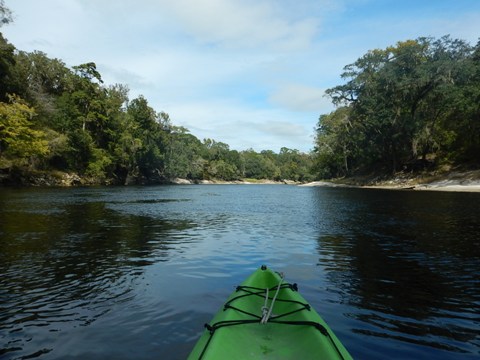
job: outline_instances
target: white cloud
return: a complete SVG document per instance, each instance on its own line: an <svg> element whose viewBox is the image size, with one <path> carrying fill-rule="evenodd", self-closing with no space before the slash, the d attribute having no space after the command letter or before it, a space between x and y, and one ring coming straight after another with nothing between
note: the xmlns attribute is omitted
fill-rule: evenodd
<svg viewBox="0 0 480 360"><path fill-rule="evenodd" d="M182 24L182 28L199 41L229 48L249 48L266 47L270 49L281 49L288 50L305 48L311 43L318 27L318 18L303 18L299 20L293 20L274 6L275 2L258 0L195 0L195 7L190 0L178 0L174 1L166 0L162 2Z"/></svg>
<svg viewBox="0 0 480 360"><path fill-rule="evenodd" d="M217 101L208 101L171 104L168 111L175 124L184 126L200 139L209 138L224 142L230 145L232 149L241 150L252 148L258 151L269 149L279 151L281 147L294 148L306 152L312 148L312 133L314 124L310 122L309 116L301 117L297 114L274 108L255 108L250 105L231 100L227 101L223 100Z"/></svg>
<svg viewBox="0 0 480 360"><path fill-rule="evenodd" d="M325 93L323 89L313 87L300 84L288 84L283 86L282 86L269 96L269 100L273 103L279 106L283 106L294 111L309 112L318 112L316 113L331 111L333 107L330 100L325 97Z"/></svg>

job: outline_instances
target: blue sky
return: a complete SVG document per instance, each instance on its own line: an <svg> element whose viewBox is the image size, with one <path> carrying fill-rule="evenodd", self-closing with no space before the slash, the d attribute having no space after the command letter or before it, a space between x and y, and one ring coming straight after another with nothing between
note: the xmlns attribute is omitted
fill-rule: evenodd
<svg viewBox="0 0 480 360"><path fill-rule="evenodd" d="M324 90L342 83L340 76L344 66L353 62L369 50L394 45L399 41L426 36L440 37L447 34L476 44L480 35L480 1L472 0L186 0L6 0L4 4L14 12L14 22L1 29L7 39L19 49L27 51L39 50L72 66L91 61L95 62L106 84L122 83L129 86L131 99L143 94L155 110L168 112L175 125L184 126L200 139L210 138L227 143L232 149L243 150L252 148L258 151L268 149L278 152L282 146L307 152L313 148L315 126L320 115L334 110L330 102L324 95Z"/></svg>

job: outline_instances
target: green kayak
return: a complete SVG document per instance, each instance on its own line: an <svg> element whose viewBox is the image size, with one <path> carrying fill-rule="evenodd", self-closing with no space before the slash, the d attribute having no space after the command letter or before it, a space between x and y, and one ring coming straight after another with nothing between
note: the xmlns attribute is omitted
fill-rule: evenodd
<svg viewBox="0 0 480 360"><path fill-rule="evenodd" d="M206 329L192 351L188 359L296 359L353 359L348 352L321 317L305 300L297 291L297 284L290 284L285 282L282 275L262 266L246 279L227 300L223 307L214 317L210 323L205 325Z"/></svg>

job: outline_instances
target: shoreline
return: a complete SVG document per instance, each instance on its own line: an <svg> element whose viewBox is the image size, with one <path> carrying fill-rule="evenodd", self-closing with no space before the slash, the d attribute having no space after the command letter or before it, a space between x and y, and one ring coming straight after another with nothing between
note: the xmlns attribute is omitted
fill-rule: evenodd
<svg viewBox="0 0 480 360"><path fill-rule="evenodd" d="M289 180L282 180L278 181L265 179L260 180L247 178L233 181L228 181L215 179L207 180L193 180L177 178L156 182L145 182L121 184L110 181L102 181L98 179L82 177L74 173L50 173L44 172L28 174L12 181L6 182L0 181L0 187L60 187L105 186L152 185L291 185L309 187L337 187L352 188L415 191L474 192L480 192L480 170L472 170L470 171L463 171L423 174L411 174L399 173L389 178L382 178L370 176L343 178L316 181L305 183Z"/></svg>
<svg viewBox="0 0 480 360"><path fill-rule="evenodd" d="M302 183L290 180L284 180L278 181L265 179L255 180L251 180L247 179L230 181L222 180L196 180L194 181L186 179L176 178L178 179L172 179L169 183L173 185L302 185Z"/></svg>
<svg viewBox="0 0 480 360"><path fill-rule="evenodd" d="M70 173L57 171L53 172L43 171L37 171L35 172L26 172L13 177L8 174L2 174L0 171L0 188L25 187L23 188L34 187L42 187L46 188L53 187L77 187L100 186L143 186L152 185L299 185L303 183L291 180L252 179L248 178L228 181L219 179L201 180L193 180L181 178L152 180L140 178L133 181L124 181L120 182L115 179L104 179L82 176L76 173Z"/></svg>
<svg viewBox="0 0 480 360"><path fill-rule="evenodd" d="M373 189L398 190L407 191L433 191L456 192L480 192L480 170L472 170L474 171L444 173L425 177L421 176L408 176L401 174L389 180L380 181L372 179L361 179L349 178L335 179L331 181L317 181L300 185L301 186L338 187Z"/></svg>
<svg viewBox="0 0 480 360"><path fill-rule="evenodd" d="M299 185L299 186L310 187L338 187L349 188L372 189L398 190L407 191L407 190L414 191L438 191L461 192L480 192L480 183L476 184L472 184L466 185L458 183L456 184L447 184L443 185L439 184L419 184L410 186L406 185L384 185L386 184L378 185L360 185L346 184L336 183L324 181L317 181L313 182Z"/></svg>

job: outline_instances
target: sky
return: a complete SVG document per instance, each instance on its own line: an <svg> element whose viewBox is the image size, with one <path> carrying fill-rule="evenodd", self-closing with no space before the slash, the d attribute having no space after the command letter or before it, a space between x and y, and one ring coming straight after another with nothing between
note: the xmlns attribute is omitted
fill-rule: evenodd
<svg viewBox="0 0 480 360"><path fill-rule="evenodd" d="M43 51L51 58L59 58L69 67L94 61L106 85L123 84L128 85L130 100L143 95L154 110L168 113L174 125L184 127L201 140L207 138L226 143L234 150L272 150L278 153L282 147L308 152L313 149L315 129L319 116L333 111L334 107L324 93L326 89L342 84L341 70L372 49L383 49L400 41L426 36L438 38L447 34L475 45L480 38L480 1L475 0L43 0L5 0L5 4L13 13L14 21L0 29L6 38L20 51Z"/></svg>

